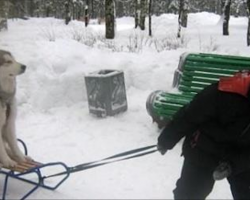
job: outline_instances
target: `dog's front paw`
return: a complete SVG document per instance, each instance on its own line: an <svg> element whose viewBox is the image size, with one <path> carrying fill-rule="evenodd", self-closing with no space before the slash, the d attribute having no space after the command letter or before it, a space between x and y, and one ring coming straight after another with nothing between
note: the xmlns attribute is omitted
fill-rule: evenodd
<svg viewBox="0 0 250 200"><path fill-rule="evenodd" d="M20 154L15 154L11 155L11 158L18 163L22 163L26 161L25 156L25 154L24 156L21 152Z"/></svg>
<svg viewBox="0 0 250 200"><path fill-rule="evenodd" d="M34 160L30 157L22 154L18 154L20 155L14 155L13 158L16 162L21 163L30 162Z"/></svg>
<svg viewBox="0 0 250 200"><path fill-rule="evenodd" d="M33 159L29 156L25 156L27 155L23 156L25 157L25 162L29 162L27 163L32 162L35 160Z"/></svg>
<svg viewBox="0 0 250 200"><path fill-rule="evenodd" d="M13 167L17 166L17 162L14 162L16 161L9 159L11 158L7 158L5 159L0 161L1 162L1 166L3 166L9 168L15 168Z"/></svg>

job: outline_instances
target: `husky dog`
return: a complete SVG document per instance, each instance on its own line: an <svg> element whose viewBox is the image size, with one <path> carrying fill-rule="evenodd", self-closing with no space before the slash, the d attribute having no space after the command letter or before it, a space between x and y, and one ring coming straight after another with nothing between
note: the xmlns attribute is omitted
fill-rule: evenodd
<svg viewBox="0 0 250 200"><path fill-rule="evenodd" d="M12 53L0 49L0 165L6 167L15 167L19 163L25 162L31 159L25 156L19 148L17 142L15 131L16 102L15 100L16 84L16 76L25 72L26 66L22 64L17 62L11 54Z"/></svg>

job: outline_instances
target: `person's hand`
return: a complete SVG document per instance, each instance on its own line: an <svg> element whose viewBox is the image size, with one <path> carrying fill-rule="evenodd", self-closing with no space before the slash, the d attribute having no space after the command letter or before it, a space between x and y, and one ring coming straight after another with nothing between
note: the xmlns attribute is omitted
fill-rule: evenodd
<svg viewBox="0 0 250 200"><path fill-rule="evenodd" d="M157 150L162 154L160 155L165 155L165 153L166 153L168 149L167 149L161 145L159 144L157 144Z"/></svg>

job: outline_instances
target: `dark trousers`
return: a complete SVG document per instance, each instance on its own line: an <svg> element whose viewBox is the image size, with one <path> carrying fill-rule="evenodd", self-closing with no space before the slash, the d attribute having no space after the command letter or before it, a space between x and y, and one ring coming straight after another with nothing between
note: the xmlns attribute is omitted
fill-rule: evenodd
<svg viewBox="0 0 250 200"><path fill-rule="evenodd" d="M195 199L204 200L209 195L213 188L215 182L214 181L212 175L214 169L214 165L208 166L202 166L197 162L192 162L185 158L182 170L181 175L176 184L176 188L174 190L174 200L181 200L188 199L190 200ZM238 200L241 199L250 199L250 170L236 175L231 175L228 179L233 197Z"/></svg>
<svg viewBox="0 0 250 200"><path fill-rule="evenodd" d="M229 177L228 178L228 182L229 182L232 194L235 200L246 199L250 199L250 169L247 169L249 170Z"/></svg>
<svg viewBox="0 0 250 200"><path fill-rule="evenodd" d="M176 184L176 187L173 192L174 192L174 199L177 200L182 200L187 199L191 200L193 199L197 199L201 200L206 198L212 190L215 182L214 181L212 176L213 170L214 169L206 168L203 166L198 166L197 163L190 162L188 159L185 159L184 162L182 169L181 176L178 180Z"/></svg>

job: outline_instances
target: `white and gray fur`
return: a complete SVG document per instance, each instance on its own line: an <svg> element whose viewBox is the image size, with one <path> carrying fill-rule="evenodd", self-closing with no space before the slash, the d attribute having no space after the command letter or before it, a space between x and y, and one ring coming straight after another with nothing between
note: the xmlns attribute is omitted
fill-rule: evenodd
<svg viewBox="0 0 250 200"><path fill-rule="evenodd" d="M25 72L26 66L20 63L15 60L11 53L0 49L0 165L7 167L15 167L19 163L27 161L28 157L25 156L19 148L17 142L15 131L16 105L15 95L16 91L16 76Z"/></svg>

